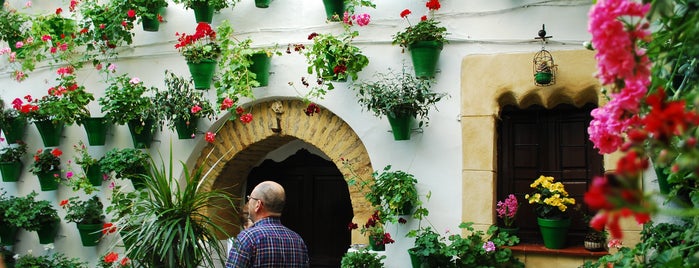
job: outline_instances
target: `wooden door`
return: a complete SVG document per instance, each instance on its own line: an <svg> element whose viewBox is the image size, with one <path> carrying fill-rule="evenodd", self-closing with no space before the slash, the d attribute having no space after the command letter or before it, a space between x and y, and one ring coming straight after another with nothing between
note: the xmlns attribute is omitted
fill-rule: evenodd
<svg viewBox="0 0 699 268"><path fill-rule="evenodd" d="M282 223L302 236L308 248L312 267L339 267L340 260L349 247L351 240L351 235L347 227L353 218L353 214L348 186L342 175L333 163L302 149L294 155L279 163L269 160L264 161L261 165L251 170L247 184L247 195L260 181L271 180L279 183L284 187L287 196L285 208L282 215Z"/></svg>

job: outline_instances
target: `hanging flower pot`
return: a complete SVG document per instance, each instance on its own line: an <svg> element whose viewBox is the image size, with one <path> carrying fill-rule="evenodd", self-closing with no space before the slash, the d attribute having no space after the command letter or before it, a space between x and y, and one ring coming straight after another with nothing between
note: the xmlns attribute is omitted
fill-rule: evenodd
<svg viewBox="0 0 699 268"><path fill-rule="evenodd" d="M432 78L435 76L436 68L440 53L443 47L443 43L435 41L419 41L410 45L409 47L416 77L421 78Z"/></svg>
<svg viewBox="0 0 699 268"><path fill-rule="evenodd" d="M412 249L408 249L409 256L411 261L411 264L412 268L421 268L423 263L423 260L421 260L420 256L413 252L415 251L411 248ZM427 263L424 264L427 265Z"/></svg>
<svg viewBox="0 0 699 268"><path fill-rule="evenodd" d="M17 182L21 174L23 166L23 163L19 161L14 161L16 162L0 162L0 172L2 176L2 181L7 182Z"/></svg>
<svg viewBox="0 0 699 268"><path fill-rule="evenodd" d="M271 2L271 0L255 0L255 6L259 8L268 8Z"/></svg>
<svg viewBox="0 0 699 268"><path fill-rule="evenodd" d="M38 121L34 123L42 139L44 146L49 147L54 147L59 146L62 133L64 127L64 123L60 122L55 123L50 120L44 120L42 121Z"/></svg>
<svg viewBox="0 0 699 268"><path fill-rule="evenodd" d="M97 117L93 118L89 118L85 119L82 123L87 134L88 142L91 146L100 146L105 145L106 137L107 132L109 127L105 118L103 117Z"/></svg>
<svg viewBox="0 0 699 268"><path fill-rule="evenodd" d="M387 115L388 120L390 124L394 138L394 140L409 140L411 131L412 116L408 115L399 115L395 116Z"/></svg>
<svg viewBox="0 0 699 268"><path fill-rule="evenodd" d="M271 64L271 57L264 52L259 52L261 53L256 53L251 56L252 63L248 69L252 72L256 74L256 78L255 80L259 83L261 87L268 86L269 82L269 72Z"/></svg>
<svg viewBox="0 0 699 268"><path fill-rule="evenodd" d="M552 219L536 218L541 231L544 242L545 247L551 249L560 249L566 247L566 239L571 222L570 218L562 219Z"/></svg>
<svg viewBox="0 0 699 268"><path fill-rule="evenodd" d="M10 120L9 125L2 126L2 132L4 133L6 141L10 144L14 144L23 139L26 132L26 126L27 122L25 118L21 117L16 117Z"/></svg>
<svg viewBox="0 0 699 268"><path fill-rule="evenodd" d="M189 68L190 73L194 81L195 89L199 89L206 90L210 88L214 73L216 65L216 60L204 60L198 63L188 62L187 64Z"/></svg>
<svg viewBox="0 0 699 268"><path fill-rule="evenodd" d="M5 246L10 246L14 245L19 229L18 227L12 226L8 224L4 224L6 225L0 226L0 245Z"/></svg>
<svg viewBox="0 0 699 268"><path fill-rule="evenodd" d="M195 116L190 116L190 118L188 122L181 118L176 119L175 126L178 136L179 139L193 139L197 126L197 124L199 120L199 118Z"/></svg>
<svg viewBox="0 0 699 268"><path fill-rule="evenodd" d="M158 10L155 18L148 17L144 16L141 18L143 30L145 31L152 32L157 32L159 29L160 22L159 18L164 14L165 9L166 8L162 7L158 9Z"/></svg>
<svg viewBox="0 0 699 268"><path fill-rule="evenodd" d="M96 246L98 244L102 234L101 229L102 231L103 224L99 223L100 224L86 224L76 223L77 228L79 232L81 239L82 245L86 247Z"/></svg>
<svg viewBox="0 0 699 268"><path fill-rule="evenodd" d="M551 83L553 75L549 72L537 72L535 75L535 80L537 84L546 85L550 83Z"/></svg>
<svg viewBox="0 0 699 268"><path fill-rule="evenodd" d="M40 243L41 244L49 244L54 243L56 235L57 235L60 222L60 220L58 220L54 222L40 227L40 229L36 231L38 235Z"/></svg>
<svg viewBox="0 0 699 268"><path fill-rule="evenodd" d="M201 22L212 23L214 11L215 11L213 6L209 5L208 2L203 2L197 1L192 3L192 8L194 12L196 21L197 23Z"/></svg>
<svg viewBox="0 0 699 268"><path fill-rule="evenodd" d="M58 181L60 176L60 170L54 170L56 171L51 171L38 173L36 174L39 180L40 184L41 191L50 191L57 190L59 185Z"/></svg>
<svg viewBox="0 0 699 268"><path fill-rule="evenodd" d="M369 248L374 251L385 251L385 245L382 241L383 237L375 237L375 235L370 235L369 238ZM379 241L376 240L378 239Z"/></svg>
<svg viewBox="0 0 699 268"><path fill-rule="evenodd" d="M326 13L326 16L327 20L332 20L335 15L339 16L335 19L341 19L344 13L344 0L323 0L324 5Z"/></svg>
<svg viewBox="0 0 699 268"><path fill-rule="evenodd" d="M149 148L153 140L153 126L156 121L152 119L148 119L143 121L137 120L129 120L128 125L130 131L133 143L135 148Z"/></svg>
<svg viewBox="0 0 699 268"><path fill-rule="evenodd" d="M91 184L92 185L97 187L101 186L104 179L103 178L103 173L99 165L95 164L96 165L90 165L86 167L83 167L85 173L88 180Z"/></svg>

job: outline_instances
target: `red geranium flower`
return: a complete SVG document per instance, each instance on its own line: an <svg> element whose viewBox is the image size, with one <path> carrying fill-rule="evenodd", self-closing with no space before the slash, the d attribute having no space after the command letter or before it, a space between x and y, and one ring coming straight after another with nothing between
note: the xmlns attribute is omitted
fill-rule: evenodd
<svg viewBox="0 0 699 268"><path fill-rule="evenodd" d="M408 9L403 10L400 14L401 18L405 18L407 15L411 14L411 11Z"/></svg>
<svg viewBox="0 0 699 268"><path fill-rule="evenodd" d="M119 257L118 258L118 254L114 252L109 252L104 258L104 262L108 263L112 263L117 261Z"/></svg>
<svg viewBox="0 0 699 268"><path fill-rule="evenodd" d="M431 0L426 3L426 7L431 10L438 10L441 6L438 0Z"/></svg>
<svg viewBox="0 0 699 268"><path fill-rule="evenodd" d="M55 157L60 157L62 155L62 151L58 148L54 148L51 152L51 154Z"/></svg>

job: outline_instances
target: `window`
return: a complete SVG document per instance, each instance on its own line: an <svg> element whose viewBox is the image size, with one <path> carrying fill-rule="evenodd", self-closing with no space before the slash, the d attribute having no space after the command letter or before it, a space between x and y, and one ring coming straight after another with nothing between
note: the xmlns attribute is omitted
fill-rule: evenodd
<svg viewBox="0 0 699 268"><path fill-rule="evenodd" d="M528 186L541 175L552 176L558 181L563 182L570 196L576 199L576 204L583 205L583 196L592 178L603 173L603 158L592 146L587 133L587 127L591 119L590 112L596 106L590 103L579 109L571 105L563 104L549 110L539 106L522 109L512 106L503 107L498 128L498 200L504 200L508 194L514 193L520 202L520 209L517 216L516 223L520 228L519 236L523 242L538 243L542 242L532 205L527 203L524 196L533 190ZM580 212L571 209L570 214L573 220L568 239L568 244L581 243L587 229Z"/></svg>

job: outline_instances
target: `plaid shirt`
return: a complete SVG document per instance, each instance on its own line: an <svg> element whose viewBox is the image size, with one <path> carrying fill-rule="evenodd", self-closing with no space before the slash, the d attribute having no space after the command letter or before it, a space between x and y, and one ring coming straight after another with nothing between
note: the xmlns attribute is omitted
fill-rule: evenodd
<svg viewBox="0 0 699 268"><path fill-rule="evenodd" d="M296 233L281 224L280 218L274 217L269 217L260 220L251 227L239 233L230 251L226 264L226 268L269 267L279 268L284 267L288 268L305 267L309 267L309 258L306 246L302 238Z"/></svg>

